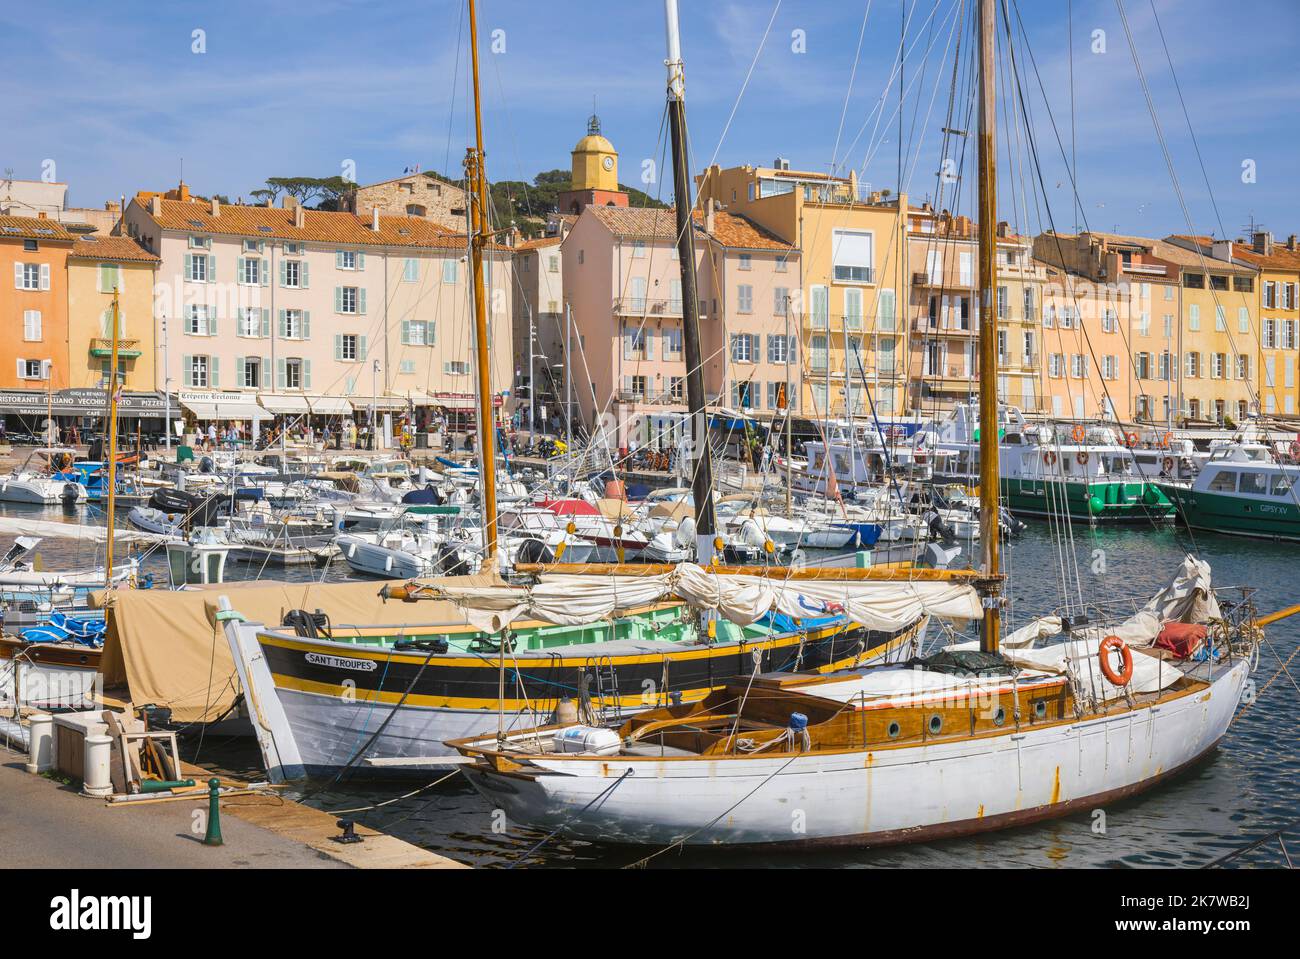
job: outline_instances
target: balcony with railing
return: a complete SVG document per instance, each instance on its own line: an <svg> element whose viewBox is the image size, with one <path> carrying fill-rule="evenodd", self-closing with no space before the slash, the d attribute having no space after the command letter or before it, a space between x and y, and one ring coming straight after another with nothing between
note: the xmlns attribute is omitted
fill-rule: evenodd
<svg viewBox="0 0 1300 959"><path fill-rule="evenodd" d="M652 298L632 296L614 298L612 309L615 314L627 316L664 316L681 317L683 313L683 303L682 299L662 298Z"/></svg>
<svg viewBox="0 0 1300 959"><path fill-rule="evenodd" d="M89 352L91 356L98 358L112 358L112 338L92 338L89 344ZM118 357L126 359L138 358L141 354L138 339L127 339L118 337Z"/></svg>

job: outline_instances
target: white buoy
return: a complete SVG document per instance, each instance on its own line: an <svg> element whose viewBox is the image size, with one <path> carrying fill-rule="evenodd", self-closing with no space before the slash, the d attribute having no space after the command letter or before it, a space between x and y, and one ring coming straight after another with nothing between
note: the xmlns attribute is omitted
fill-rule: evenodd
<svg viewBox="0 0 1300 959"><path fill-rule="evenodd" d="M53 716L48 714L35 714L29 720L29 757L26 766L27 772L35 774L43 773L53 768Z"/></svg>
<svg viewBox="0 0 1300 959"><path fill-rule="evenodd" d="M113 790L110 771L112 748L112 739L106 735L89 735L84 738L83 794L88 796L101 798L111 795Z"/></svg>

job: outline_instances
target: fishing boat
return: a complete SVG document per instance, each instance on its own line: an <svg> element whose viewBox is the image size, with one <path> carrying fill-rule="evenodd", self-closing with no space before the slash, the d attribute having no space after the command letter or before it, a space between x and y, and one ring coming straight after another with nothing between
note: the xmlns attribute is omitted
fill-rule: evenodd
<svg viewBox="0 0 1300 959"><path fill-rule="evenodd" d="M1162 491L1176 505L1182 522L1193 529L1257 538L1295 541L1300 540L1300 503L1295 485L1300 481L1300 466L1282 464L1247 447L1226 446L1213 452L1190 484L1167 482L1161 484Z"/></svg>

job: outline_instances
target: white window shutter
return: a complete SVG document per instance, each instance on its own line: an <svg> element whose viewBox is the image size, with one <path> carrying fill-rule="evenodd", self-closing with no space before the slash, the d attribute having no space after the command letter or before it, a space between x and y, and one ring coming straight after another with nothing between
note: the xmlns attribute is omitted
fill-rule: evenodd
<svg viewBox="0 0 1300 959"><path fill-rule="evenodd" d="M23 359L16 359L16 376L21 379L25 377L25 363Z"/></svg>
<svg viewBox="0 0 1300 959"><path fill-rule="evenodd" d="M40 289L46 291L50 289L50 269L49 264L40 264Z"/></svg>

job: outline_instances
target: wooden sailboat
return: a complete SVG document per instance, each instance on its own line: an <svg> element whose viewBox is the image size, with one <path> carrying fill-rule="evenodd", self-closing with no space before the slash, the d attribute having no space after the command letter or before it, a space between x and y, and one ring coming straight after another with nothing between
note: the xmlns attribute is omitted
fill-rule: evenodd
<svg viewBox="0 0 1300 959"><path fill-rule="evenodd" d="M1226 731L1242 695L1267 617L1259 620L1249 599L1219 607L1207 564L1189 557L1167 587L1126 619L1094 603L1060 610L1003 639L999 552L994 137L994 0L979 4L980 342L981 573L955 585L961 601L935 615L980 620L979 643L951 646L913 668L885 667L824 676L755 675L692 704L671 705L637 714L612 731L572 722L450 743L473 763L461 767L473 785L515 822L595 841L666 844L883 844L973 833L1052 817L1140 792L1175 774L1213 749ZM804 570L802 579L755 581L713 572L716 594L697 594L687 573L677 583L677 591L736 620L795 602L791 594L833 595L863 621L897 600L884 576L830 579L829 571ZM548 590L577 587L545 576L512 607L544 612ZM468 608L501 609L506 597L465 594L458 600ZM675 28L675 1L666 0L671 38ZM1038 646L1050 633L1062 633L1064 641Z"/></svg>

